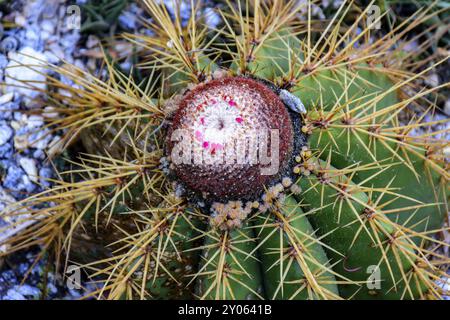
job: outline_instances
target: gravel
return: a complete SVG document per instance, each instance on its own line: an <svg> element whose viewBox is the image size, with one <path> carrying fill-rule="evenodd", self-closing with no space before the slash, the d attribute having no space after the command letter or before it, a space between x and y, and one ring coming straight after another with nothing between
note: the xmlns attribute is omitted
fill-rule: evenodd
<svg viewBox="0 0 450 320"><path fill-rule="evenodd" d="M27 46L22 48L17 52L11 52L8 54L9 62L6 67L5 72L5 82L6 84L5 93L13 93L16 97L25 99L25 104L30 105L27 102L38 97L41 93L40 91L46 90L46 86L45 82L46 76L46 69L42 65L48 62L47 56L37 51L31 47ZM33 87L23 86L23 81L35 81L39 83L33 83Z"/></svg>
<svg viewBox="0 0 450 320"><path fill-rule="evenodd" d="M84 290L94 290L93 286L88 284L86 288L82 289L77 289L69 288L53 271L45 271L45 277L44 272L49 266L46 263L45 259L41 260L33 266L38 250L32 250L28 252L22 252L17 254L6 262L7 266L0 274L0 300L19 300L42 299L56 299L69 300L78 299L82 297ZM30 272L24 284L21 283L23 276L26 272ZM45 278L45 287L43 284Z"/></svg>
<svg viewBox="0 0 450 320"><path fill-rule="evenodd" d="M65 0L16 0L10 13L0 13L2 22L14 23L17 27L5 30L0 36L0 82L5 84L0 88L0 229L16 221L10 217L6 219L5 215L7 206L30 195L41 191L50 185L48 179L54 178L54 173L49 163L45 161L46 155L55 152L51 149L60 138L47 129L41 116L29 114L32 109L45 107L42 91L46 89L45 78L48 71L41 64L48 62L61 65L62 60L79 65L84 65L75 59L78 41L80 37L79 31L70 29L66 15L67 5ZM81 293L74 290L68 290L58 278L51 272L46 273L49 278L46 293L42 289L44 259L32 268L36 252L19 253L0 261L0 300L49 298L72 299L79 298ZM20 80L41 82L25 87ZM22 277L31 268L31 274L21 286ZM0 233L0 239L6 235Z"/></svg>

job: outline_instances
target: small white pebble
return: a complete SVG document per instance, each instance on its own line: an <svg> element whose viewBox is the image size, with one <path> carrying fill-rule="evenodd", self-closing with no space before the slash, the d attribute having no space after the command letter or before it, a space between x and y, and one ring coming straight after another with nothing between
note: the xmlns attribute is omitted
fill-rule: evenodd
<svg viewBox="0 0 450 320"><path fill-rule="evenodd" d="M27 122L27 127L31 129L33 128L37 128L42 126L44 122L43 120L44 120L42 116L36 115L30 115Z"/></svg>
<svg viewBox="0 0 450 320"><path fill-rule="evenodd" d="M46 90L45 76L46 70L42 65L47 62L46 56L30 47L24 47L18 52L12 52L9 56L10 60L5 70L5 76L6 92L11 93L21 94L30 99L36 98L41 92L37 90Z"/></svg>
<svg viewBox="0 0 450 320"><path fill-rule="evenodd" d="M11 93L8 93L0 97L0 106L11 101L13 99L14 95L14 94L10 92Z"/></svg>
<svg viewBox="0 0 450 320"><path fill-rule="evenodd" d="M448 99L445 104L444 111L446 114L446 115L450 116L450 99Z"/></svg>
<svg viewBox="0 0 450 320"><path fill-rule="evenodd" d="M38 173L35 159L25 158L26 157L19 159L19 163L32 182L38 182Z"/></svg>
<svg viewBox="0 0 450 320"><path fill-rule="evenodd" d="M0 146L1 146L8 142L12 136L13 135L13 131L6 123L2 124L0 122Z"/></svg>

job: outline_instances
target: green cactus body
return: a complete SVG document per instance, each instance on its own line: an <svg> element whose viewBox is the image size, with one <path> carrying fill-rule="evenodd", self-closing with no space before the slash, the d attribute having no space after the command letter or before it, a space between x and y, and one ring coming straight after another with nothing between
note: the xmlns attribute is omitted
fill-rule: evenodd
<svg viewBox="0 0 450 320"><path fill-rule="evenodd" d="M331 151L331 164L339 168L344 168L354 165L367 165L378 161L380 167L355 173L354 179L355 183L363 183L365 187L380 188L389 187L396 190L391 194L374 193L374 201L381 196L380 204L386 204L385 210L393 210L387 216L392 220L419 231L432 230L439 228L445 217L445 195L441 177L428 163L424 152L420 150L407 151L390 141L379 141L366 133L357 133L358 137L346 128L328 128L325 134L321 134L318 128L311 137L311 146L323 151L324 158ZM393 151L397 154L403 154L408 160L401 164L402 159L394 155ZM329 136L340 137L335 139L336 145ZM372 146L369 154L368 146Z"/></svg>
<svg viewBox="0 0 450 320"><path fill-rule="evenodd" d="M335 116L333 111L339 103L338 97L343 97L342 87L345 82L341 77L335 76L337 85L331 85L328 91L328 97L301 91L297 95L316 102L310 105L316 106L318 100L323 101L321 105L326 112L319 117L313 112L307 117L312 121L318 121L329 118L324 124L317 125L313 131L310 141L311 148L319 150L325 159L331 151L331 164L338 168L344 168L352 165L361 166L379 163L379 168L357 172L353 178L355 182L359 183L364 181L366 186L370 186L374 188L383 188L387 186L396 189L395 194L384 195L380 203L387 203L389 209L395 209L411 207L411 209L389 214L389 218L401 224L407 223L416 230L434 230L440 226L445 216L445 196L439 171L444 168L437 168L427 157L423 147L403 146L402 139L408 139L401 130L388 130L394 125L389 120L389 114L378 117L370 117L370 112L375 112L384 108L400 107L399 102L391 88L394 84L386 77L377 72L376 67L371 71L365 70L358 73L357 84L348 86L345 95L358 102L349 104ZM374 95L383 95L377 103L360 108ZM353 129L353 123L364 117L368 119L361 123L367 126L363 129ZM312 85L310 81L300 82L300 88ZM387 135L380 135L379 130L387 130ZM381 174L377 174L383 167L386 168ZM360 98L369 95L365 100Z"/></svg>
<svg viewBox="0 0 450 320"><path fill-rule="evenodd" d="M279 206L280 210L275 208L254 218L254 227L246 226L238 230L223 234L215 232L206 238L201 263L199 268L198 291L201 298L218 299L253 299L257 298L278 299L330 299L339 297L335 277L321 243L315 236L312 228L305 215L293 197L289 196ZM220 277L216 272L221 272Z"/></svg>
<svg viewBox="0 0 450 320"><path fill-rule="evenodd" d="M223 234L214 232L206 237L204 244L205 248L201 257L203 261L200 265L199 270L198 288L199 296L204 299L230 299L247 300L262 299L264 294L263 289L260 270L258 261L250 255L256 245L252 230L244 226L242 229L224 233Z"/></svg>
<svg viewBox="0 0 450 320"><path fill-rule="evenodd" d="M257 234L260 241L259 250L267 298L272 299L322 299L339 297L336 280L323 247L316 237L307 217L292 196L288 196L280 207L282 211L263 214L255 221Z"/></svg>
<svg viewBox="0 0 450 320"><path fill-rule="evenodd" d="M160 219L153 219L151 230L142 230L148 233L135 249L129 252L129 259L121 260L116 267L121 270L122 280L122 286L113 286L110 295L124 291L121 299L128 299L138 297L142 299L194 299L194 286L190 281L190 277L199 263L199 256L193 249L199 244L195 239L199 237L201 224L193 209L187 209ZM134 292L139 284L143 284L142 291ZM132 274L139 274L137 278L132 280L128 277ZM127 264L130 260L135 262ZM127 288L127 281L130 286Z"/></svg>
<svg viewBox="0 0 450 320"><path fill-rule="evenodd" d="M383 194L380 201L387 204L387 208L394 210L387 216L392 220L420 231L434 230L441 226L446 214L445 204L446 200L445 182L442 178L442 168L428 160L423 147L419 146L403 147L401 139L408 139L401 130L387 132L387 135L380 135L376 128L383 130L397 124L388 116L392 114L382 114L377 117L372 114L387 107L395 112L402 107L391 79L378 70L384 67L378 64L373 66L361 62L350 66L328 66L320 70L309 70L308 74L302 75L292 91L301 99L310 112L306 117L307 121L311 122L314 129L309 143L311 148L319 151L325 160L332 152L331 164L340 170L353 165L361 166L379 163L378 168L358 171L352 179L357 183L365 182L366 187L383 188L389 186L396 189L395 194ZM270 70L280 70L281 75L288 75L294 62L299 63L296 59L304 59L304 54L299 53L297 45L298 41L296 37L281 31L266 42L256 54L255 65L262 65L266 68L271 60L277 67ZM361 123L366 126L358 129L353 128L354 123L361 118L368 118ZM278 74L255 73L273 80ZM316 115L318 109L323 110L324 114ZM375 192L375 199L382 194ZM384 167L382 174L376 174ZM380 97L374 102L374 97ZM357 70L351 72L350 68ZM394 211L402 208L400 212Z"/></svg>
<svg viewBox="0 0 450 320"><path fill-rule="evenodd" d="M200 233L197 227L201 226L197 218L192 215L193 209L186 209L185 214L179 213L172 222L168 224L166 228L170 228L171 237L159 235L157 244L168 247L164 253L170 261L165 261L161 258L160 276L154 279L149 279L146 285L153 298L164 299L193 299L193 286L189 284L189 277L195 269L199 262L199 256L191 250L197 245L194 240ZM157 268L158 257L153 257L153 268ZM149 254L153 251L158 251L150 247Z"/></svg>
<svg viewBox="0 0 450 320"><path fill-rule="evenodd" d="M304 191L299 197L310 209L316 211L309 216L320 233L329 234L323 241L328 244L333 244L334 251L327 252L333 260L335 270L344 277L352 280L355 284L345 284L340 286L340 295L362 299L377 299L381 296L387 299L398 299L404 296L416 297L423 293L418 291L414 284L407 287L406 289L404 275L410 275L411 266L414 262L414 253L407 241L402 239L384 214L380 211L368 209L371 203L367 195L363 192L344 175L335 175L326 171L335 169L322 162L319 165L325 169L305 178L300 178L299 183ZM380 278L375 280L380 282L370 283L369 276L374 268L378 268Z"/></svg>

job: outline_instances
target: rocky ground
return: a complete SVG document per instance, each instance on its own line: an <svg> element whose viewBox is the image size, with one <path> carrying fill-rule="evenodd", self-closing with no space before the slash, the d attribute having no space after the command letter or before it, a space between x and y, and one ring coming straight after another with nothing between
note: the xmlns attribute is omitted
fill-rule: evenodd
<svg viewBox="0 0 450 320"><path fill-rule="evenodd" d="M0 102L0 212L4 212L8 205L40 191L49 186L49 181L53 176L52 166L46 159L46 155L54 153L60 138L44 126L43 118L31 112L36 108L48 108L39 99L42 94L40 90L46 90L45 85L37 84L33 88L21 86L20 80L44 81L46 70L38 65L48 62L58 64L64 60L70 63L80 64L81 60L77 60L77 43L80 38L79 30L71 26L67 19L67 1L53 0L35 0L33 1L15 1L9 6L10 12L0 12L2 22L0 34L0 82L4 83L1 93ZM81 294L75 291L70 292L62 286L53 273L49 272L44 286L43 279L45 259L33 267L35 255L32 251L18 254L3 261L3 270L0 274L0 299L65 298L77 298ZM0 213L0 228L15 221L3 219ZM30 274L25 283L21 285L24 274L30 270ZM8 237L10 233L2 232L0 239ZM35 65L34 71L22 65Z"/></svg>
<svg viewBox="0 0 450 320"><path fill-rule="evenodd" d="M94 73L98 71L100 53L99 40L96 36L82 37L78 28L74 27L67 8L72 4L83 4L86 0L71 1L61 0L13 0L8 12L0 12L0 80L0 103L0 228L15 222L1 218L8 205L45 189L54 174L51 163L46 160L47 155L56 153L60 137L44 126L43 118L32 113L34 108L47 108L51 113L51 107L46 106L41 91L46 89L44 84L38 84L33 88L20 86L20 80L44 80L47 71L38 65L47 62L57 64L70 63ZM0 262L0 299L78 299L84 290L69 289L60 277L49 271L45 259L33 266L35 251L22 252ZM117 22L122 30L135 31L140 27L136 17L143 15L143 10L132 2L119 16ZM209 7L208 23L214 26L219 23L220 17ZM312 13L319 18L325 18L322 10L315 6ZM429 80L432 86L439 82L438 75L430 75ZM183 19L188 20L190 12L189 5L185 5ZM121 66L126 71L131 65L131 60L124 60ZM324 3L328 6L339 6L339 1ZM0 232L0 240L5 239L10 233ZM23 276L28 270L30 273L26 281L21 283ZM33 71L23 66L30 64L36 65ZM437 115L438 119L446 118L445 112ZM450 114L450 100L447 109ZM442 129L440 125L436 130Z"/></svg>

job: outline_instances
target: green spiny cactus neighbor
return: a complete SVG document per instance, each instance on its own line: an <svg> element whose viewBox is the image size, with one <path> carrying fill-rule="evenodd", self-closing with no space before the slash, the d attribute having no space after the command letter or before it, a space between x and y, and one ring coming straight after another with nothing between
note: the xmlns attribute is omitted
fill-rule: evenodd
<svg viewBox="0 0 450 320"><path fill-rule="evenodd" d="M11 214L20 215L26 210L34 223L7 241L9 253L37 244L61 257L79 262L92 278L101 283L101 289L89 295L110 299L437 299L442 297L441 279L448 277L441 267L450 262L438 249L448 246L438 235L447 230L445 219L448 209L448 174L444 151L449 142L428 134L410 136L411 130L430 126L419 118L404 125L398 117L411 104L420 104L428 113L434 107L426 98L440 88L417 90L414 82L430 69L415 73L408 68L410 62L402 59L402 36L434 15L425 8L397 29L370 43L371 26L357 33L356 28L364 24L364 9L352 25L345 25L344 18L355 6L344 2L330 21L325 25L297 18L301 8L295 1L249 1L227 2L228 6L219 10L225 23L217 30L208 29L201 14L193 14L186 26L182 26L179 16L171 17L162 6L151 0L143 3L152 17L152 36L124 35L128 40L142 48L140 67L148 71L147 82L139 83L121 73L107 60L108 79L98 79L75 67L48 66L51 70L72 80L76 86L65 85L54 76L46 79L50 88L62 88L71 95L49 90L49 99L58 118L48 118L49 127L65 131L61 152L79 140L88 153L69 160L72 169L61 173L51 189L23 201ZM228 191L211 184L221 167L202 166L187 170L176 166L169 153L168 135L178 123L196 114L182 111L209 94L231 92L226 110L232 114L236 101L246 94L257 97L249 117L258 125L285 120L291 124L292 135L287 133L280 149L288 155L279 174L263 185L264 191L256 195L257 182L247 180L242 167L234 166L223 177L242 196L219 199L214 194ZM220 117L207 105L196 110L213 121ZM272 104L284 109L279 115L259 118ZM299 97L307 113L293 112L291 102L297 102ZM369 270L379 270L380 279L368 285ZM188 188L200 183L202 192ZM235 122L247 121L238 116Z"/></svg>

